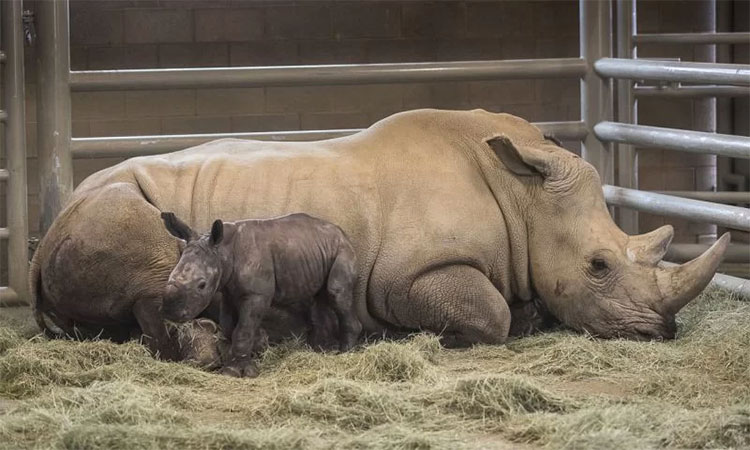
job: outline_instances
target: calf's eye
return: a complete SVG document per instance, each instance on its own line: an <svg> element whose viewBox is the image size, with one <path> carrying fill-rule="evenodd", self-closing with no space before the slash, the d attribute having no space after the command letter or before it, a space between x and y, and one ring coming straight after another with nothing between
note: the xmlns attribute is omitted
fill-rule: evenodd
<svg viewBox="0 0 750 450"><path fill-rule="evenodd" d="M202 290L206 288L206 283L205 281L201 281L198 285L198 289Z"/></svg>

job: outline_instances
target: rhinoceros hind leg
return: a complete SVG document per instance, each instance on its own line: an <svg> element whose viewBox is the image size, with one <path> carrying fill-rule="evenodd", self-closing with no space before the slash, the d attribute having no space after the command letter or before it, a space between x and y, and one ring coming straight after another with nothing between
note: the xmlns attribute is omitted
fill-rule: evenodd
<svg viewBox="0 0 750 450"><path fill-rule="evenodd" d="M441 334L443 346L452 347L463 347L479 343L490 344L502 344L507 340L511 319L510 311L505 299L484 274L472 267L464 265L454 265L440 268L421 275L413 282L408 301L409 310L404 312L410 317L398 318L400 322L405 324L411 322L417 327Z"/></svg>

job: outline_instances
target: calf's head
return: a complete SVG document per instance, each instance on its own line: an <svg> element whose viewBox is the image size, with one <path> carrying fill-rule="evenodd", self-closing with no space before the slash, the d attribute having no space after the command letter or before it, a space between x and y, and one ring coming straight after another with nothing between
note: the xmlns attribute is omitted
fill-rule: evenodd
<svg viewBox="0 0 750 450"><path fill-rule="evenodd" d="M519 182L517 202L521 217L528 231L529 273L533 287L553 315L572 328L605 338L620 337L635 339L673 338L676 330L675 314L706 287L715 272L729 241L729 235L725 234L701 256L680 266L667 267L661 263L673 236L673 228L669 224L643 235L629 236L620 230L613 221L607 209L599 176L594 168L575 154L566 151L548 139L515 142L503 134L487 141L507 170L513 173Z"/></svg>
<svg viewBox="0 0 750 450"><path fill-rule="evenodd" d="M161 216L169 233L185 242L179 261L171 273L164 292L162 311L166 319L181 322L190 320L196 317L207 308L218 289L222 275L222 259L219 251L224 235L224 226L221 220L216 220L213 224L210 233L200 236L171 212L163 212Z"/></svg>

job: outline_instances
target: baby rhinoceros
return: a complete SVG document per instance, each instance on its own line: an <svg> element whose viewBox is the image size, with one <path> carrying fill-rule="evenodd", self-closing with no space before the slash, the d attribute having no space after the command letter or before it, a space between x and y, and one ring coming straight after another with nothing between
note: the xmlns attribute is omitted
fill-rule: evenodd
<svg viewBox="0 0 750 450"><path fill-rule="evenodd" d="M164 212L161 216L168 231L174 236L186 242L179 261L171 273L165 292L162 312L166 319L178 322L191 320L207 308L216 293L221 291L220 326L230 342L229 355L221 372L228 375L250 377L258 375L251 357L260 335L262 319L272 305L283 307L296 306L307 301L309 308L314 298L326 300L335 313L339 326L339 349L347 352L356 342L363 327L353 311L353 292L356 281L356 257L353 247L343 231L336 225L305 214L292 214L276 218L230 222L214 221L210 233L200 236L172 213Z"/></svg>

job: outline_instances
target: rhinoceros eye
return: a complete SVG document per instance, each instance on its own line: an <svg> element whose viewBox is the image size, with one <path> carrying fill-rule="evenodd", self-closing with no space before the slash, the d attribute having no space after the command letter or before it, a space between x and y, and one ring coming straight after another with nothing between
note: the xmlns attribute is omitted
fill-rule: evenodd
<svg viewBox="0 0 750 450"><path fill-rule="evenodd" d="M595 257L590 261L591 269L592 273L598 276L603 276L610 272L610 268L606 260L600 257Z"/></svg>

